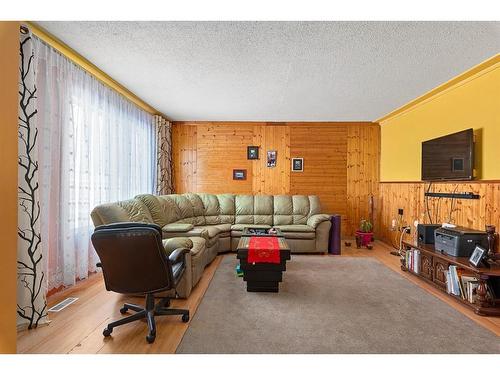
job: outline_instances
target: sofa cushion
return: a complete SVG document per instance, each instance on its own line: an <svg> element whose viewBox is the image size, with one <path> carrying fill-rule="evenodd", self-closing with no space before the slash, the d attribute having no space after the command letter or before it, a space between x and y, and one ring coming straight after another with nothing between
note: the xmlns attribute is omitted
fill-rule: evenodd
<svg viewBox="0 0 500 375"><path fill-rule="evenodd" d="M189 237L188 239L192 241L193 245L190 251L190 252L194 258L200 255L205 251L206 245L206 241L204 238L198 237Z"/></svg>
<svg viewBox="0 0 500 375"><path fill-rule="evenodd" d="M293 224L306 224L310 211L310 201L308 196L300 195L292 195L293 213Z"/></svg>
<svg viewBox="0 0 500 375"><path fill-rule="evenodd" d="M310 208L309 216L310 216L322 213L321 212L321 207L319 197L315 195L310 195L308 196L309 200Z"/></svg>
<svg viewBox="0 0 500 375"><path fill-rule="evenodd" d="M220 212L219 218L221 223L229 224L233 224L235 220L235 196L232 194L218 194L217 198L219 202Z"/></svg>
<svg viewBox="0 0 500 375"><path fill-rule="evenodd" d="M265 195L258 195L254 197L254 224L261 224L272 225L273 221L273 209L274 211L273 202L273 196Z"/></svg>
<svg viewBox="0 0 500 375"><path fill-rule="evenodd" d="M162 227L162 231L165 232L187 232L193 229L194 228L194 224L184 223L171 223Z"/></svg>
<svg viewBox="0 0 500 375"><path fill-rule="evenodd" d="M207 225L220 224L220 205L216 195L212 194L199 194L200 198L203 203L204 207L205 223Z"/></svg>
<svg viewBox="0 0 500 375"><path fill-rule="evenodd" d="M185 248L190 249L193 247L193 243L191 239L184 237L178 237L176 238L165 239L163 240L162 241L165 251L165 253L168 255L175 250L179 248Z"/></svg>
<svg viewBox="0 0 500 375"><path fill-rule="evenodd" d="M163 195L157 197L159 203L165 217L165 225L171 223L175 222L181 219L181 212L178 205L174 199L175 193L170 195Z"/></svg>
<svg viewBox="0 0 500 375"><path fill-rule="evenodd" d="M193 223L193 224L198 225L204 225L206 224L205 215L205 210L204 205L199 195L197 194L192 193L183 194L185 195L185 196L191 204L193 209L193 216L195 219Z"/></svg>
<svg viewBox="0 0 500 375"><path fill-rule="evenodd" d="M247 224L254 224L254 195L235 195L235 223L238 224L242 223Z"/></svg>
<svg viewBox="0 0 500 375"><path fill-rule="evenodd" d="M193 206L191 202L184 193L181 195L173 194L168 196L174 201L177 206L179 210L180 216L178 221L186 222L190 222L193 224L195 224L194 220L190 220L195 217Z"/></svg>
<svg viewBox="0 0 500 375"><path fill-rule="evenodd" d="M230 236L231 228L231 224L219 224L214 226L217 227L219 231L219 236L222 237L228 237Z"/></svg>
<svg viewBox="0 0 500 375"><path fill-rule="evenodd" d="M316 236L316 233L314 232L283 232L285 239L304 239L315 240Z"/></svg>
<svg viewBox="0 0 500 375"><path fill-rule="evenodd" d="M154 223L154 222L147 207L139 199L131 199L112 203L102 204L95 207L91 213L91 217L95 226L121 222L139 222Z"/></svg>
<svg viewBox="0 0 500 375"><path fill-rule="evenodd" d="M134 198L139 200L147 207L154 222L156 224L162 227L167 224L166 211L162 208L158 199L156 196L149 194L142 194L137 196Z"/></svg>
<svg viewBox="0 0 500 375"><path fill-rule="evenodd" d="M324 214L317 214L310 216L308 220L307 221L307 225L311 226L311 227L315 228L321 223L325 221L329 221L331 217L330 215Z"/></svg>
<svg viewBox="0 0 500 375"><path fill-rule="evenodd" d="M230 232L231 228L231 224L220 224L216 225L198 226L195 228L205 230L208 234L208 238L211 239L222 233L226 233Z"/></svg>
<svg viewBox="0 0 500 375"><path fill-rule="evenodd" d="M287 195L278 195L274 197L274 208L273 225L287 225L293 223L293 208L292 197Z"/></svg>
<svg viewBox="0 0 500 375"><path fill-rule="evenodd" d="M187 231L177 232L163 231L162 227L163 238L186 237L199 237L204 238L207 240L209 239L209 235L206 229L202 227L193 227L191 230Z"/></svg>
<svg viewBox="0 0 500 375"><path fill-rule="evenodd" d="M315 232L314 228L310 226L301 224L294 224L290 225L279 225L275 226L275 228L279 228L282 232Z"/></svg>

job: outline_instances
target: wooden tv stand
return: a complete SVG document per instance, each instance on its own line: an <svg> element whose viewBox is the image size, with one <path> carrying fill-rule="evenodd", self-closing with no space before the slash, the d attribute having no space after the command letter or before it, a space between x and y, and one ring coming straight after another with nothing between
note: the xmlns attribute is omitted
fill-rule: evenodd
<svg viewBox="0 0 500 375"><path fill-rule="evenodd" d="M435 250L434 245L413 243L411 242L403 241L403 255L401 258L401 269L410 273L424 280L443 292L459 301L479 315L492 316L500 316L500 296L496 295L496 299L487 299L487 294L486 283L490 278L500 278L500 265L491 265L487 267L476 268L470 264L467 257L455 257L447 255ZM448 269L449 265L454 265L471 273L477 278L479 283L477 291L478 298L476 299L475 303L471 303L467 300L463 299L459 296L448 294L446 290L446 277L445 273ZM405 252L411 248L420 250L420 261L418 274L410 270L406 267Z"/></svg>

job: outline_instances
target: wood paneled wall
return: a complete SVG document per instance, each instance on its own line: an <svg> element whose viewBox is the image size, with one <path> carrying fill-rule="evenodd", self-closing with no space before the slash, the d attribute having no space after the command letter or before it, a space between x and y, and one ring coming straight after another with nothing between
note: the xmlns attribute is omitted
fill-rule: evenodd
<svg viewBox="0 0 500 375"><path fill-rule="evenodd" d="M369 197L378 195L380 140L380 129L378 124L370 123L338 123L334 122L298 123L227 122L173 122L173 145L174 185L177 193L194 192L252 194L315 194L320 196L324 212L341 214L343 219L342 233L351 236L358 225L360 218L369 218ZM304 172L291 172L291 161L293 157L304 157ZM266 154L268 150L277 150L277 166L273 168L266 168ZM260 160L247 160L246 153L249 145L259 146ZM232 169L247 169L247 180L243 181L232 180Z"/></svg>
<svg viewBox="0 0 500 375"><path fill-rule="evenodd" d="M397 217L398 208L403 208L405 221L412 226L412 233L414 230L413 223L416 219L420 222L429 223L429 212L433 223L449 222L470 228L484 230L486 224L494 224L500 231L500 181L477 181L465 183L432 183L430 192L472 192L481 196L478 200L458 199L453 201L448 198L428 198L428 211L423 194L428 188L430 184L421 182L385 183L380 183L379 197L376 203L377 220L380 224L378 234L384 240L389 242L395 232L391 232L391 220Z"/></svg>

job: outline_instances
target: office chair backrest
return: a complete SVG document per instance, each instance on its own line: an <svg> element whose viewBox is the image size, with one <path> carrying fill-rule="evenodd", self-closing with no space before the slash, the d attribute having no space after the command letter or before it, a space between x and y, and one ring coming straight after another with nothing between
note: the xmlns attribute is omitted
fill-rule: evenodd
<svg viewBox="0 0 500 375"><path fill-rule="evenodd" d="M174 285L171 263L164 252L162 241L161 228L155 224L137 223L117 223L96 227L92 237L92 242L100 259L107 290L125 294L140 293L150 293L165 290L172 289Z"/></svg>

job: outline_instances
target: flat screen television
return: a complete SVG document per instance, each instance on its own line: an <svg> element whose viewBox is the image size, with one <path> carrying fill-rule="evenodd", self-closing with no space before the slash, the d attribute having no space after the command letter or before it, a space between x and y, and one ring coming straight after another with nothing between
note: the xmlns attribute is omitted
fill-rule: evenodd
<svg viewBox="0 0 500 375"><path fill-rule="evenodd" d="M474 167L474 138L473 129L468 129L463 131L422 142L422 180L426 181L447 180L472 180Z"/></svg>

